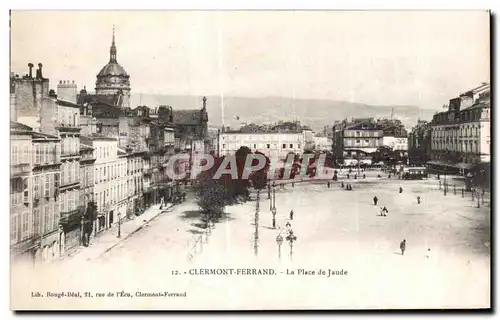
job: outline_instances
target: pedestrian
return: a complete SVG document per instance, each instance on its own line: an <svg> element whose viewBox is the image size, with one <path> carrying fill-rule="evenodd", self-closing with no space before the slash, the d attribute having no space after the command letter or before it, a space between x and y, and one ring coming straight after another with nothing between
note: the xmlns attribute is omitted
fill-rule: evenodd
<svg viewBox="0 0 500 320"><path fill-rule="evenodd" d="M373 199L374 205L377 205L378 201L378 198L375 196Z"/></svg>
<svg viewBox="0 0 500 320"><path fill-rule="evenodd" d="M389 180L391 178L391 174L389 174L388 176Z"/></svg>
<svg viewBox="0 0 500 320"><path fill-rule="evenodd" d="M327 185L327 187L330 188L330 182L328 180Z"/></svg>
<svg viewBox="0 0 500 320"><path fill-rule="evenodd" d="M399 189L399 190L400 195L403 191L403 189L401 186Z"/></svg>
<svg viewBox="0 0 500 320"><path fill-rule="evenodd" d="M420 196L417 196L417 202L419 205L421 201L419 200L421 199Z"/></svg>
<svg viewBox="0 0 500 320"><path fill-rule="evenodd" d="M292 182L292 187L294 187L294 182Z"/></svg>
<svg viewBox="0 0 500 320"><path fill-rule="evenodd" d="M379 174L378 173L377 178L381 178L381 175Z"/></svg>
<svg viewBox="0 0 500 320"><path fill-rule="evenodd" d="M382 211L381 215L386 217L387 216L388 210L385 205L382 210Z"/></svg>
<svg viewBox="0 0 500 320"><path fill-rule="evenodd" d="M342 180L341 185L341 187L344 188L344 182Z"/></svg>
<svg viewBox="0 0 500 320"><path fill-rule="evenodd" d="M293 217L294 213L292 209L290 212L290 220L293 220Z"/></svg>
<svg viewBox="0 0 500 320"><path fill-rule="evenodd" d="M354 177L354 179L357 179L357 174L355 174Z"/></svg>
<svg viewBox="0 0 500 320"><path fill-rule="evenodd" d="M366 178L366 174L363 174L363 179L365 179Z"/></svg>
<svg viewBox="0 0 500 320"><path fill-rule="evenodd" d="M404 255L404 253L406 249L406 239L404 239L400 244L401 255Z"/></svg>
<svg viewBox="0 0 500 320"><path fill-rule="evenodd" d="M348 180L350 176L348 173L347 176Z"/></svg>

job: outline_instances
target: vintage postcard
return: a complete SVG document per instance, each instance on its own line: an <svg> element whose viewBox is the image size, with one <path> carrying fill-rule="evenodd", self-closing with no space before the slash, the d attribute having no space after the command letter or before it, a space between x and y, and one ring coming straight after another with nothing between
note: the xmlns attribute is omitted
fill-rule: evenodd
<svg viewBox="0 0 500 320"><path fill-rule="evenodd" d="M260 310L491 309L491 170L490 11L84 11L10 11L10 230L11 310Z"/></svg>

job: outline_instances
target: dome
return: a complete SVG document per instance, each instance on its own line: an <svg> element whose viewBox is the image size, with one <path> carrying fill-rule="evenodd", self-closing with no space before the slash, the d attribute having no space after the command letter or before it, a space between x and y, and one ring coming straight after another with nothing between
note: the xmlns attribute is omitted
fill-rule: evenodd
<svg viewBox="0 0 500 320"><path fill-rule="evenodd" d="M130 77L122 66L115 62L110 62L104 66L100 71L97 76L98 78L102 77L111 76L126 77Z"/></svg>

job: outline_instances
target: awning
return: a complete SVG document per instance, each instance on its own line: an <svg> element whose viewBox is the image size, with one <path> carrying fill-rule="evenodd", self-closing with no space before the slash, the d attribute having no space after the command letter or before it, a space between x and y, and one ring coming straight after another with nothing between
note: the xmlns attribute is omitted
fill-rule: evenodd
<svg viewBox="0 0 500 320"><path fill-rule="evenodd" d="M464 169L464 170L472 168L475 164L465 163L458 163L453 166L460 169Z"/></svg>
<svg viewBox="0 0 500 320"><path fill-rule="evenodd" d="M427 164L432 165L449 166L450 166L446 161L438 160L430 160L432 161L428 161Z"/></svg>

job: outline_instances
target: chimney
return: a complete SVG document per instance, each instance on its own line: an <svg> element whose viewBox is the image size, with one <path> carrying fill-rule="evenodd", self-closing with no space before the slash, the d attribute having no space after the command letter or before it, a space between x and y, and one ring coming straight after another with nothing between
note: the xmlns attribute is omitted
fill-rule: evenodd
<svg viewBox="0 0 500 320"><path fill-rule="evenodd" d="M42 65L43 67L42 63L38 63L39 70L38 68L39 73L38 76L39 74L39 79L43 79L42 70Z"/></svg>
<svg viewBox="0 0 500 320"><path fill-rule="evenodd" d="M34 65L31 63L28 64L29 70L29 78L32 78L32 69Z"/></svg>

